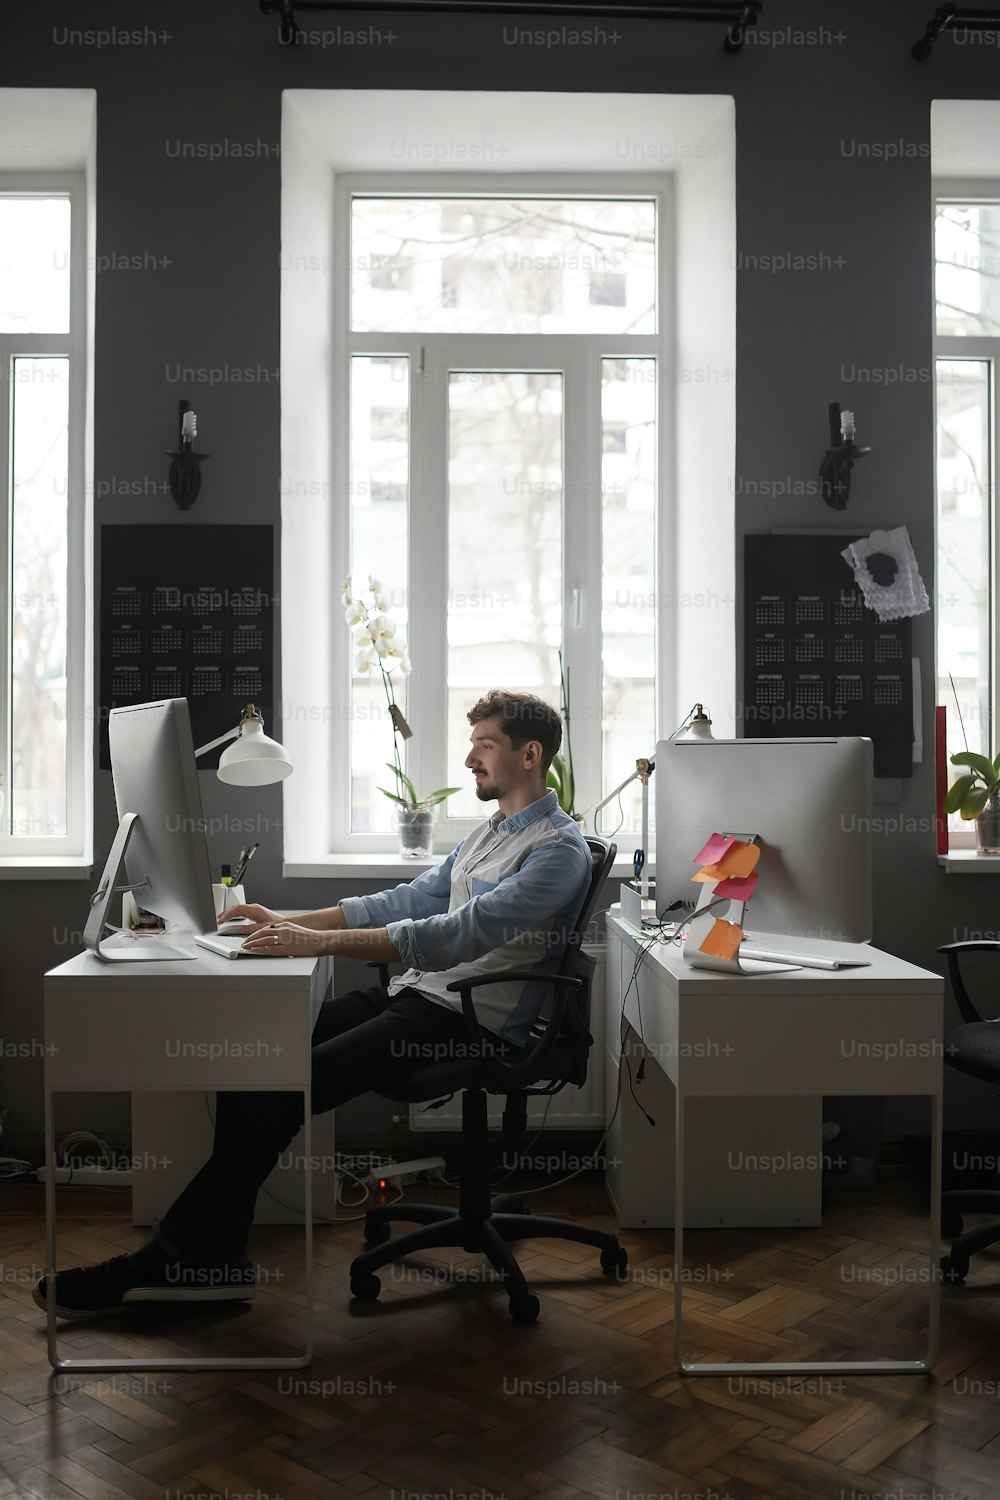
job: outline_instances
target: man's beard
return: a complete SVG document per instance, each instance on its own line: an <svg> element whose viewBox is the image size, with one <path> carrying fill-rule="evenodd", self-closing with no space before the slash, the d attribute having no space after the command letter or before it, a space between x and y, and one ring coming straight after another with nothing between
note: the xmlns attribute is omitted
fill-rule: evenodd
<svg viewBox="0 0 1000 1500"><path fill-rule="evenodd" d="M502 794L500 788L493 782L476 780L476 793L477 799L482 801L497 800Z"/></svg>

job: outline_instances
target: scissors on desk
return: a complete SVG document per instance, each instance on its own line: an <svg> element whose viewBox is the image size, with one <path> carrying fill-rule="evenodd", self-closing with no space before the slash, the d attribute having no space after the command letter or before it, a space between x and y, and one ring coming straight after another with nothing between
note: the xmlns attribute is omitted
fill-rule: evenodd
<svg viewBox="0 0 1000 1500"><path fill-rule="evenodd" d="M638 882L645 864L645 852L642 848L635 850L633 857L633 862L634 880Z"/></svg>

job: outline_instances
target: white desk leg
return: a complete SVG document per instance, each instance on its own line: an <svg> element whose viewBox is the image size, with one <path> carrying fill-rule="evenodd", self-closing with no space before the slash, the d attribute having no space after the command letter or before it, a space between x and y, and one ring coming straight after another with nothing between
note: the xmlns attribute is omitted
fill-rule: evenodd
<svg viewBox="0 0 1000 1500"><path fill-rule="evenodd" d="M925 1374L931 1372L938 1350L940 1318L940 1271L941 1163L942 1152L941 1129L942 1097L940 1092L931 1095L932 1112L931 1131L932 1162L927 1354L921 1360L879 1360L683 1362L682 1353L680 1258L682 1254L683 1105L679 1089L677 1095L677 1129L674 1250L675 1272L675 1350L678 1373L690 1375L732 1375L877 1374Z"/></svg>
<svg viewBox="0 0 1000 1500"><path fill-rule="evenodd" d="M694 1367L684 1364L682 1353L683 1265L684 1156L684 1094L678 1085L675 1089L675 1159L674 1182L674 1227L673 1236L674 1258L674 1328L675 1360L679 1373L689 1373Z"/></svg>
<svg viewBox="0 0 1000 1500"><path fill-rule="evenodd" d="M50 1279L47 1284L47 1352L50 1365L57 1369L60 1364L57 1347L57 1324L53 1292L56 1263L55 1173L54 1168L54 1106L53 1091L46 1085L44 1089L44 1125L46 1176L45 1191L46 1235L46 1273Z"/></svg>
<svg viewBox="0 0 1000 1500"><path fill-rule="evenodd" d="M312 1187L311 1170L306 1166L304 1199L306 1294L306 1345L303 1354L291 1356L202 1357L161 1357L73 1359L59 1359L56 1338L55 1302L49 1299L47 1310L49 1362L53 1369L83 1372L114 1370L156 1371L174 1369L194 1372L208 1370L299 1369L308 1366L313 1356L314 1322ZM46 1159L50 1166L46 1187L47 1255L51 1270L55 1269L55 1210L53 1161L53 1113L51 1091L45 1090ZM311 1087L307 1084L302 1090L305 1110L304 1141L307 1163L311 1155Z"/></svg>

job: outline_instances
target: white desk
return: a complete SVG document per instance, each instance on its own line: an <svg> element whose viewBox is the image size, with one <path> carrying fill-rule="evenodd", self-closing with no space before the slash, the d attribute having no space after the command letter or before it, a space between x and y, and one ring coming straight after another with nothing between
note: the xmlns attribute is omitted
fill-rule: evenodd
<svg viewBox="0 0 1000 1500"><path fill-rule="evenodd" d="M193 962L106 963L83 953L46 974L44 982L45 1038L45 1123L47 1270L56 1267L54 1152L54 1095L58 1093L145 1090L198 1091L223 1089L296 1090L304 1094L304 1153L311 1153L311 1034L315 1018L330 983L330 958L228 960L192 944ZM313 1343L312 1191L306 1172L305 1211L306 1348L303 1354L288 1357L59 1359L54 1302L48 1307L48 1357L53 1368L64 1370L301 1368L311 1362Z"/></svg>
<svg viewBox="0 0 1000 1500"><path fill-rule="evenodd" d="M677 1369L688 1374L795 1373L923 1373L931 1369L937 1352L940 1307L941 1113L943 1058L943 978L871 948L871 967L833 971L807 969L744 977L693 969L674 946L657 944L649 949L632 978L639 946L646 942L612 910L608 917L608 1028L619 1025L623 1013L665 1080L668 1109L655 1113L655 1129L634 1109L624 1131L609 1131L606 1154L625 1171L644 1155L640 1133L654 1137L662 1191L673 1196L675 1323ZM725 1105L733 1121L745 1107L757 1133L769 1123L762 1116L780 1096L817 1101L823 1095L897 1095L930 1095L932 1102L932 1156L928 1346L925 1359L815 1362L685 1363L682 1350L683 1252L685 1176L685 1104L698 1100ZM811 1174L818 1194L821 1170L819 1131L810 1148L816 1155ZM747 1152L746 1135L729 1134L729 1145ZM630 1092L623 1080L622 1101Z"/></svg>

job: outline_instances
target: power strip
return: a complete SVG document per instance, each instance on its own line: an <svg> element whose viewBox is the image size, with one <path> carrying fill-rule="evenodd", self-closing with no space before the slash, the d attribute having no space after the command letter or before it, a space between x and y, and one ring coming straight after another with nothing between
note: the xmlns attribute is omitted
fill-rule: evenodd
<svg viewBox="0 0 1000 1500"><path fill-rule="evenodd" d="M54 1181L57 1186L66 1184L111 1187L130 1187L132 1183L132 1173L130 1169L104 1168L96 1166L64 1167L56 1166L54 1173ZM40 1166L36 1173L36 1181L44 1184L48 1179L48 1167Z"/></svg>
<svg viewBox="0 0 1000 1500"><path fill-rule="evenodd" d="M423 1173L443 1172L445 1168L445 1159L440 1156L433 1156L402 1163L390 1162L386 1165L369 1173L369 1181L378 1190L386 1184L399 1187L404 1183L418 1179Z"/></svg>

